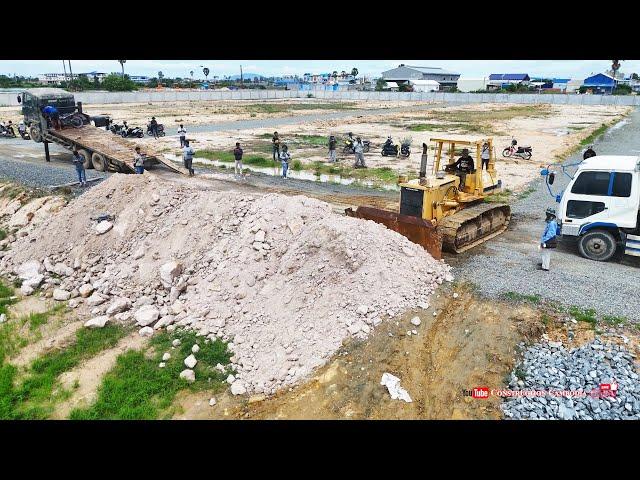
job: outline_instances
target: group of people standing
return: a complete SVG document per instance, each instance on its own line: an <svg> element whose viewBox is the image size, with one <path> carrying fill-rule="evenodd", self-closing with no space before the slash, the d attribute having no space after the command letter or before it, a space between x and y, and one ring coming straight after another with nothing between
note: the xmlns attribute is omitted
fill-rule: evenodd
<svg viewBox="0 0 640 480"><path fill-rule="evenodd" d="M273 160L274 162L278 160L280 161L282 169L282 178L288 178L287 174L291 157L287 145L281 142L278 132L277 131L273 133L272 142L272 146Z"/></svg>

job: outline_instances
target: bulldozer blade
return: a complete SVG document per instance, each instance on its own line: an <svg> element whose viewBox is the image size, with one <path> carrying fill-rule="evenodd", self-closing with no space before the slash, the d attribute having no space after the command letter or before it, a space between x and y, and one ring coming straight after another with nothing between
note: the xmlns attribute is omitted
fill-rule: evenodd
<svg viewBox="0 0 640 480"><path fill-rule="evenodd" d="M370 207L361 206L354 210L351 208L344 209L347 216L369 220L385 225L388 228L399 233L415 243L422 246L426 250L436 259L442 259L442 235L431 223L416 217L404 215L389 211Z"/></svg>

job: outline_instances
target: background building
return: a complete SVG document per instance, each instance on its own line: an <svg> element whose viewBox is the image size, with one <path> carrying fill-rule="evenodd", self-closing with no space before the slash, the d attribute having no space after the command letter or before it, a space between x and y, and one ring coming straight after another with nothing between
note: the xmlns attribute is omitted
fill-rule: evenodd
<svg viewBox="0 0 640 480"><path fill-rule="evenodd" d="M491 86L495 88L503 88L509 85L520 85L529 86L531 82L531 79L528 74L524 73L520 74L504 74L490 74L489 79L488 86Z"/></svg>
<svg viewBox="0 0 640 480"><path fill-rule="evenodd" d="M589 77L584 80L583 85L585 87L593 93L596 94L611 94L613 90L616 86L619 81L608 74L600 73Z"/></svg>
<svg viewBox="0 0 640 480"><path fill-rule="evenodd" d="M406 85L413 80L429 80L436 81L439 85L439 89L444 90L449 90L457 88L457 84L460 74L455 72L447 71L441 68L416 66L409 66L402 64L396 68L382 72L382 78L386 81L391 81L395 82L399 85Z"/></svg>

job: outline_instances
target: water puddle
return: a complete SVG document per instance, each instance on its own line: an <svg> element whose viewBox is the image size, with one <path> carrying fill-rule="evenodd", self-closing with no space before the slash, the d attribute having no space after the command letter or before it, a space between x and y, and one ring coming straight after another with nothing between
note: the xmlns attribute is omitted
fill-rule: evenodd
<svg viewBox="0 0 640 480"><path fill-rule="evenodd" d="M394 184L356 179L335 174L317 174L308 170L294 170L289 168L287 175L289 178L324 183L355 186L369 188L379 188L389 191L399 191L398 185ZM272 176L282 176L282 170L280 166L276 167L262 167L251 165L243 165L243 168L252 172L264 174ZM223 162L216 160L194 157L193 163L233 170L234 164L230 162ZM175 162L181 163L181 159L176 154L164 154L165 157Z"/></svg>
<svg viewBox="0 0 640 480"><path fill-rule="evenodd" d="M609 129L607 133L610 133L620 128L629 123L628 119L624 119L614 125Z"/></svg>

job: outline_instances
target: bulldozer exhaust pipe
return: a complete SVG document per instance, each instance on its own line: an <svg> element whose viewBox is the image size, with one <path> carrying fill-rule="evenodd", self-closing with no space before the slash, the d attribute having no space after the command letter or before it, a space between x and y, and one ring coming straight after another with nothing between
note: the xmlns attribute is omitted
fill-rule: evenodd
<svg viewBox="0 0 640 480"><path fill-rule="evenodd" d="M427 144L423 142L423 153L422 153L420 169L419 176L420 180L424 179L426 177L427 161L428 157L427 156Z"/></svg>

